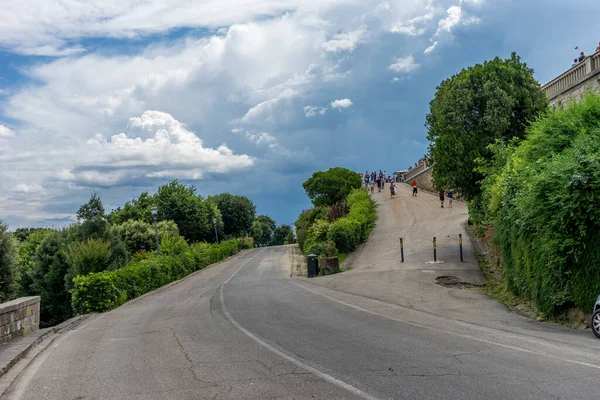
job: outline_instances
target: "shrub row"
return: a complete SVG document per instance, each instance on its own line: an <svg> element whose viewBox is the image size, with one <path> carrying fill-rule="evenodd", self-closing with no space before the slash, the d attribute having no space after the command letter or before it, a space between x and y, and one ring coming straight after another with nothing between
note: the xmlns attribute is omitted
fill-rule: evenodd
<svg viewBox="0 0 600 400"><path fill-rule="evenodd" d="M375 224L377 218L376 209L376 204L367 192L361 189L354 189L347 198L347 207L349 211L347 215L330 223L327 219L328 212L323 210L313 210L305 212L299 217L299 222L304 222L309 227L299 227L297 222L299 246L305 255L314 254L320 257L328 257L353 251L361 243L366 241Z"/></svg>
<svg viewBox="0 0 600 400"><path fill-rule="evenodd" d="M189 245L183 240L179 241L173 240L167 245L167 241L163 240L165 247L163 254L159 256L153 256L133 262L126 266L116 270L99 272L73 278L73 287L70 292L73 310L77 314L106 311L120 305L129 300L182 278L191 273L235 254L244 249L254 248L252 239L248 238L227 240L218 244L197 243Z"/></svg>

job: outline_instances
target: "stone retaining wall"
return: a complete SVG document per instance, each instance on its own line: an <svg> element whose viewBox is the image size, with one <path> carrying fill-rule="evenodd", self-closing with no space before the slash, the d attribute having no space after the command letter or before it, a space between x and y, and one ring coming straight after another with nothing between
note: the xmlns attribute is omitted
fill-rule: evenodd
<svg viewBox="0 0 600 400"><path fill-rule="evenodd" d="M11 341L14 337L24 336L38 329L39 328L40 296L33 296L31 297L24 297L0 304L0 343L5 343Z"/></svg>

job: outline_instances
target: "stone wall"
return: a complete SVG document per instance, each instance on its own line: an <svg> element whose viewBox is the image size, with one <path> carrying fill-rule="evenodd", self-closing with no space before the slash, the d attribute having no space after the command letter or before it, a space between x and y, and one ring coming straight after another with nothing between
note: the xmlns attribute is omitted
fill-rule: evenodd
<svg viewBox="0 0 600 400"><path fill-rule="evenodd" d="M414 178L417 183L417 187L424 190L435 191L433 184L432 177L432 167L429 167L416 174L407 174L406 178L406 182L410 184Z"/></svg>
<svg viewBox="0 0 600 400"><path fill-rule="evenodd" d="M594 92L600 95L600 71L599 69L595 75L576 85L567 91L556 97L550 100L550 105L555 106L559 104L566 104L573 100L577 101L586 93L589 91Z"/></svg>
<svg viewBox="0 0 600 400"><path fill-rule="evenodd" d="M40 297L38 296L20 298L0 304L0 343L5 343L11 341L14 337L24 336L38 329L39 327Z"/></svg>

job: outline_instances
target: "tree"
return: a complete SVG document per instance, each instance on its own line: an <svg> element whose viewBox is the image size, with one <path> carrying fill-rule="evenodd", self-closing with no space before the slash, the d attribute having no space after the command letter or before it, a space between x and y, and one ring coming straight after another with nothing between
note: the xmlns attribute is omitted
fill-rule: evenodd
<svg viewBox="0 0 600 400"><path fill-rule="evenodd" d="M143 221L129 220L120 225L120 230L122 238L126 245L129 254L132 255L140 251L151 251L155 246L155 233L153 227L148 223Z"/></svg>
<svg viewBox="0 0 600 400"><path fill-rule="evenodd" d="M290 225L288 225L284 224L279 226L274 230L273 241L273 245L282 245L287 243L285 242L290 240L289 239L290 234L293 235L293 231Z"/></svg>
<svg viewBox="0 0 600 400"><path fill-rule="evenodd" d="M224 234L229 236L238 237L247 235L251 229L256 213L256 209L251 200L244 196L234 195L227 193L223 193L218 195L209 197L209 199L215 203L221 213L224 226Z"/></svg>
<svg viewBox="0 0 600 400"><path fill-rule="evenodd" d="M308 196L316 207L321 206L329 206L338 202L344 201L353 189L359 189L362 185L359 174L344 168L337 167L332 168L327 171L322 171L316 172L307 180L302 184Z"/></svg>
<svg viewBox="0 0 600 400"><path fill-rule="evenodd" d="M46 237L55 232L50 229L33 229L19 245L18 256L19 292L19 296L29 296L36 295L32 288L33 281L32 278L34 267L35 254L39 246L44 239Z"/></svg>
<svg viewBox="0 0 600 400"><path fill-rule="evenodd" d="M273 234L276 227L275 221L269 217L264 215L260 215L255 218L252 227L252 236L256 244L260 246L267 246L271 244L273 239Z"/></svg>
<svg viewBox="0 0 600 400"><path fill-rule="evenodd" d="M220 212L214 203L206 200L196 194L196 190L194 186L186 186L175 180L158 188L158 192L154 197L158 211L158 220L172 220L176 223L180 233L188 242L195 242L200 241L215 242L214 234L213 219L217 219L217 227L222 229L222 222Z"/></svg>
<svg viewBox="0 0 600 400"><path fill-rule="evenodd" d="M101 199L98 193L94 191L91 196L89 201L85 204L80 207L76 214L78 221L92 221L99 218L104 218L105 212Z"/></svg>
<svg viewBox="0 0 600 400"><path fill-rule="evenodd" d="M118 208L112 211L108 218L111 223L119 225L129 220L134 220L143 221L149 223L153 223L153 217L151 213L151 208L155 201L154 195L150 195L148 192L143 192L138 198L126 203L123 208L118 207Z"/></svg>
<svg viewBox="0 0 600 400"><path fill-rule="evenodd" d="M5 302L15 297L16 293L18 277L17 270L17 243L15 238L8 231L7 225L0 219L0 302Z"/></svg>
<svg viewBox="0 0 600 400"><path fill-rule="evenodd" d="M548 101L539 84L533 77L533 71L514 52L509 59L503 60L499 58L470 67L442 82L438 87L434 98L430 103L430 112L426 117L427 137L430 142L429 157L434 164L433 177L436 186L455 189L463 197L469 200L475 198L480 192L479 182L484 178L476 169L475 160L482 158L487 159L492 158L487 146L498 140L506 141L516 138L525 138L525 127L548 108Z"/></svg>

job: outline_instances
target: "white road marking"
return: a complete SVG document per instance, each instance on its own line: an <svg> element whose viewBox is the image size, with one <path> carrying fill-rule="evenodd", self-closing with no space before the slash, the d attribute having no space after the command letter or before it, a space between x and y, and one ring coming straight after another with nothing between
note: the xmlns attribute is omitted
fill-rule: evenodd
<svg viewBox="0 0 600 400"><path fill-rule="evenodd" d="M304 363L296 358L289 355L272 346L259 337L255 335L239 324L231 315L228 311L225 304L223 290L224 286L243 268L256 256L254 256L246 262L223 283L220 288L220 298L223 312L226 317L236 328L262 346L268 350L285 359L297 366L359 397L368 400L378 400L378 399L349 384Z"/></svg>
<svg viewBox="0 0 600 400"><path fill-rule="evenodd" d="M304 286L292 280L291 280L295 285L302 288L307 291L321 296L330 300L351 308L383 318L420 328L432 330L437 332L462 338L481 342L487 344L496 346L512 350L544 357L559 361L575 364L596 369L600 369L600 365L583 362L564 358L542 353L535 351L526 349L519 347L496 342L474 336L466 335L437 328L388 316L335 298Z"/></svg>

